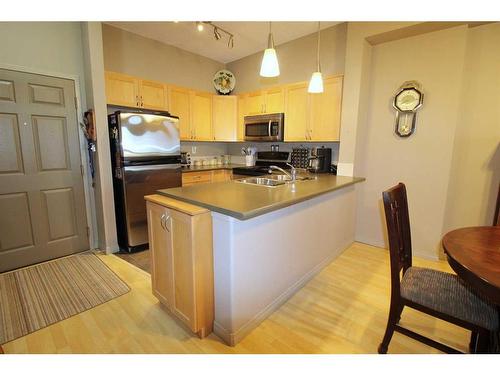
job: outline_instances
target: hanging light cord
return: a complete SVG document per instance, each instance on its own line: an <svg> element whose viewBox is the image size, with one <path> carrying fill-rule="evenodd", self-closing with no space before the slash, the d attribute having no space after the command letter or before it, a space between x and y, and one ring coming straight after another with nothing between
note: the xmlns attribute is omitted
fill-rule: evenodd
<svg viewBox="0 0 500 375"><path fill-rule="evenodd" d="M319 72L321 71L320 62L320 23L318 20L318 29L317 46L317 71Z"/></svg>

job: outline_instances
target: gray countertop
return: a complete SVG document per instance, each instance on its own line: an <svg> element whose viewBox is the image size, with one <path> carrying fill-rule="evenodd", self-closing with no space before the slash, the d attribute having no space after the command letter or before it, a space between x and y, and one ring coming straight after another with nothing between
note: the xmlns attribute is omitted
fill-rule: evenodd
<svg viewBox="0 0 500 375"><path fill-rule="evenodd" d="M182 167L182 173L198 172L203 171L219 170L222 169L231 170L234 168L243 167L246 165L242 164L228 164L224 165L216 165L198 166Z"/></svg>
<svg viewBox="0 0 500 375"><path fill-rule="evenodd" d="M274 187L269 187L240 183L235 181L214 183L198 184L190 186L159 190L158 193L166 196L206 208L241 220L245 220L295 204L312 198L366 180L363 178L357 177L337 176L329 174L319 174L313 176L317 179L296 182L294 192L291 183Z"/></svg>

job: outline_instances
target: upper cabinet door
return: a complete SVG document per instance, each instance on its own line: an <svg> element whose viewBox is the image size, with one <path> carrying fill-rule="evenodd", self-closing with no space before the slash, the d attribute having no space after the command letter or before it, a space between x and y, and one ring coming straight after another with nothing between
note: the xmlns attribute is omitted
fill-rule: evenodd
<svg viewBox="0 0 500 375"><path fill-rule="evenodd" d="M298 84L290 85L286 87L286 94L285 135L285 141L300 141L309 140L309 96L307 91L308 87L308 83L302 83Z"/></svg>
<svg viewBox="0 0 500 375"><path fill-rule="evenodd" d="M142 108L161 110L167 110L167 98L166 94L165 85L161 83L152 81L144 80L140 80L140 90L139 94L140 102Z"/></svg>
<svg viewBox="0 0 500 375"><path fill-rule="evenodd" d="M237 129L238 109L237 111L238 99L236 96L230 96L214 95L212 98L213 124L213 138L217 141L235 141L237 137Z"/></svg>
<svg viewBox="0 0 500 375"><path fill-rule="evenodd" d="M140 107L139 92L139 80L133 77L118 73L112 72L105 72L105 85L107 104L132 107Z"/></svg>
<svg viewBox="0 0 500 375"><path fill-rule="evenodd" d="M192 92L191 99L192 127L195 140L205 141L209 141L213 140L212 123L212 94L200 92Z"/></svg>
<svg viewBox="0 0 500 375"><path fill-rule="evenodd" d="M247 94L245 98L245 116L252 115L256 115L264 113L265 109L265 100L263 93L259 91L260 92L255 92Z"/></svg>
<svg viewBox="0 0 500 375"><path fill-rule="evenodd" d="M186 89L170 86L168 92L169 90L169 112L174 116L179 117L180 140L192 140L193 136L193 132L191 130L191 121L190 114L191 116L190 105L190 92Z"/></svg>
<svg viewBox="0 0 500 375"><path fill-rule="evenodd" d="M341 104L342 96L343 76L327 78L324 82L324 92L320 94L310 94L311 108L311 139L314 141L339 141L340 137Z"/></svg>
<svg viewBox="0 0 500 375"><path fill-rule="evenodd" d="M285 107L284 98L284 92L283 88L275 88L273 89L269 89L265 91L265 113L280 113L284 112L284 105Z"/></svg>
<svg viewBox="0 0 500 375"><path fill-rule="evenodd" d="M238 95L238 108L237 129L237 140L239 141L243 141L244 139L244 116L246 116L246 96L244 95Z"/></svg>

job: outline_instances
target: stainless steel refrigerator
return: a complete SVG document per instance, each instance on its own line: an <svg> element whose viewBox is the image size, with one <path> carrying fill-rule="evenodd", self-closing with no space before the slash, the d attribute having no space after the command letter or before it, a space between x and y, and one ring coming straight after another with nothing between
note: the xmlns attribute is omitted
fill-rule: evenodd
<svg viewBox="0 0 500 375"><path fill-rule="evenodd" d="M153 194L158 190L182 185L180 157L180 142L178 124L178 118L166 112L132 111L126 111L118 111L108 116L115 208L118 242L121 251L133 252L147 248L148 242L146 207L144 195Z"/></svg>

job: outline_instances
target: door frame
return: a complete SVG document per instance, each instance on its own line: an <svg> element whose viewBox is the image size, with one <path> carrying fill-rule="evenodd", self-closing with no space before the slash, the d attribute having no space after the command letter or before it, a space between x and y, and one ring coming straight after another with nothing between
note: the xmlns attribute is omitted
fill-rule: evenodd
<svg viewBox="0 0 500 375"><path fill-rule="evenodd" d="M80 163L83 167L83 173L82 180L84 191L84 195L87 226L89 229L89 249L97 249L97 225L95 201L94 194L90 193L93 191L91 174L88 157L87 143L86 139L78 124L83 123L83 113L84 107L82 103L81 93L80 76L70 74L54 72L36 68L9 64L0 63L0 68L15 71L22 73L26 73L42 75L57 78L72 80L75 86L75 91L77 119L78 134L80 149Z"/></svg>

